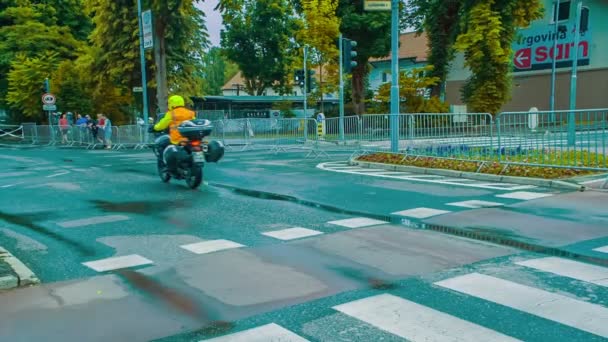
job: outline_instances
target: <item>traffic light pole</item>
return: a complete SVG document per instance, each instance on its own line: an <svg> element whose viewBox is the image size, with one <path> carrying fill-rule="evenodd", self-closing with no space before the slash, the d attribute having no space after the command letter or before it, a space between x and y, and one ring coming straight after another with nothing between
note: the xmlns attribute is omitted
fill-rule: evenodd
<svg viewBox="0 0 608 342"><path fill-rule="evenodd" d="M307 77L308 79L307 68L307 47L305 44L304 49L304 61L303 65L304 75L304 85L303 94L304 100L303 98L304 114L304 140L307 141L308 121L307 122L308 117L307 110L307 98L308 86L307 81L308 83Z"/></svg>
<svg viewBox="0 0 608 342"><path fill-rule="evenodd" d="M344 141L344 92L343 69L343 38L341 33L339 36L339 135L340 141Z"/></svg>
<svg viewBox="0 0 608 342"><path fill-rule="evenodd" d="M392 10L391 36L392 44L392 50L391 67L392 71L391 88L391 103L390 126L391 152L397 153L399 149L399 50L399 0L392 0L391 10Z"/></svg>

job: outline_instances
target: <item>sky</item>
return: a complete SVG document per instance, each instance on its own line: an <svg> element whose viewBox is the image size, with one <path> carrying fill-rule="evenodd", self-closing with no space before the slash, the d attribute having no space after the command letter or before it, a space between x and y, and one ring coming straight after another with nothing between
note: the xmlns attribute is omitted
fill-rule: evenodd
<svg viewBox="0 0 608 342"><path fill-rule="evenodd" d="M222 21L221 16L219 12L214 10L217 5L219 0L205 0L196 4L199 9L203 10L206 16L206 23L210 41L213 46L220 46L220 31L222 27Z"/></svg>

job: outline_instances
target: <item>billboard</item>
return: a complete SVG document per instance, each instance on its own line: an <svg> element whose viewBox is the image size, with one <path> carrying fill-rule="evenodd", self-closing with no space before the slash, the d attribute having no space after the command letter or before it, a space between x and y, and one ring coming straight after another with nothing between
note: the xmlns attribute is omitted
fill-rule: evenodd
<svg viewBox="0 0 608 342"><path fill-rule="evenodd" d="M563 24L556 34L554 31L554 27L550 25L520 30L517 35L512 45L514 52L513 59L514 71L518 72L538 70L551 69L554 55L556 59L556 68L562 68L571 67L574 55L575 25L571 24ZM579 51L578 60L578 66L589 65L590 61L591 32L588 30L581 33L578 47ZM557 44L554 52L554 42L558 43Z"/></svg>

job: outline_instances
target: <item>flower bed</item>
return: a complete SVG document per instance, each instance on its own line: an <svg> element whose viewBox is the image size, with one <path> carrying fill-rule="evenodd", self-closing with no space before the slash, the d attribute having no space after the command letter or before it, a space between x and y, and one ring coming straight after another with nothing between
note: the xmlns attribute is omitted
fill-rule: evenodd
<svg viewBox="0 0 608 342"><path fill-rule="evenodd" d="M592 174L599 172L587 170L580 170L568 168L545 167L521 165L510 165L506 163L498 161L487 161L483 162L477 161L458 160L441 158L405 156L400 154L380 153L376 153L357 157L358 161L411 166L426 168L444 169L467 172L475 172L498 175L508 176L553 179L561 179Z"/></svg>

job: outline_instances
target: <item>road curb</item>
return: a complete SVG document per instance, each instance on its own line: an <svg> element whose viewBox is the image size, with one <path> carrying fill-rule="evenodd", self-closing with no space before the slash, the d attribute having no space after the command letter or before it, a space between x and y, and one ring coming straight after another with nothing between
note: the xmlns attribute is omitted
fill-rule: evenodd
<svg viewBox="0 0 608 342"><path fill-rule="evenodd" d="M0 248L0 258L10 266L15 275L9 275L0 277L0 289L5 290L13 288L38 284L40 283L39 278L24 264L7 250L1 247Z"/></svg>
<svg viewBox="0 0 608 342"><path fill-rule="evenodd" d="M568 190L585 191L586 187L582 185L559 180L553 180L537 178L506 176L459 171L442 169L436 169L402 165L398 165L359 161L355 158L351 158L348 164L365 168L378 168L393 171L399 171L433 175L437 175L458 178L464 178L476 180L525 185L531 185L557 189Z"/></svg>

